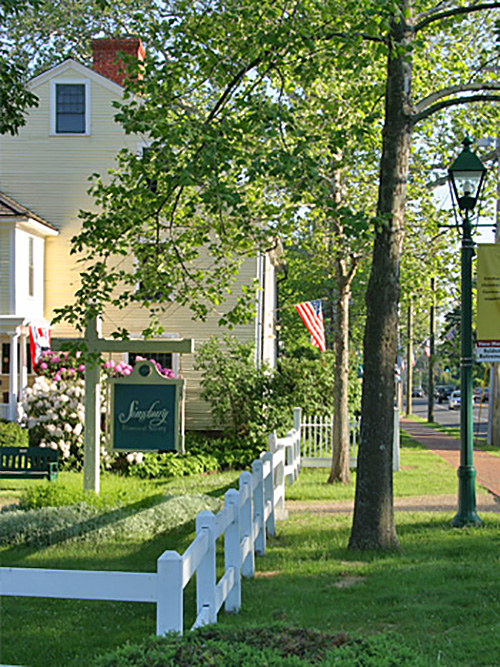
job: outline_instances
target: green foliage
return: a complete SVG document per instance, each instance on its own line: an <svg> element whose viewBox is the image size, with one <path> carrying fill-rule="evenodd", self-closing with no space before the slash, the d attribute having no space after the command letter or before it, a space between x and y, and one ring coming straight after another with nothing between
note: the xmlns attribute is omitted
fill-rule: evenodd
<svg viewBox="0 0 500 667"><path fill-rule="evenodd" d="M201 371L201 396L210 403L212 416L216 425L222 429L223 435L231 440L266 444L265 439L270 432L288 422L291 428L291 414L281 402L282 397L273 395L273 375L269 368L255 368L253 346L239 342L235 337L226 335L223 340L213 337L198 349L196 356L196 368Z"/></svg>
<svg viewBox="0 0 500 667"><path fill-rule="evenodd" d="M17 423L4 420L0 420L0 446L27 447L29 443L28 440L28 430L22 427Z"/></svg>
<svg viewBox="0 0 500 667"><path fill-rule="evenodd" d="M179 477L195 475L205 472L211 472L222 468L217 457L206 453L197 453L191 452L184 454L179 454L171 452L165 452L163 453L146 453L140 462L128 466L127 471L128 475L142 479Z"/></svg>
<svg viewBox="0 0 500 667"><path fill-rule="evenodd" d="M6 43L6 34L0 37L0 135L7 134L16 135L21 127L25 125L25 117L30 108L38 107L38 98L25 87L26 72L25 68L11 52ZM10 18L14 23L19 20L20 13L31 5L35 12L39 4L38 0L20 0L15 2L11 0L0 0L0 19L2 24Z"/></svg>
<svg viewBox="0 0 500 667"><path fill-rule="evenodd" d="M311 359L303 356L280 358L277 370L267 368L255 369L252 347L241 343L231 336L226 336L222 343L215 336L199 348L196 357L196 364L202 375L202 397L210 403L212 415L216 424L222 429L223 435L231 441L266 446L265 436L274 430L287 431L291 426L292 407L301 407L306 414L333 414L334 356L331 352L317 354ZM359 409L361 386L356 374L356 365L352 364L349 393L349 408L352 413Z"/></svg>
<svg viewBox="0 0 500 667"><path fill-rule="evenodd" d="M38 509L26 510L13 509L0 513L0 525L1 545L30 545L40 547L58 543L71 539L89 540L94 543L115 540L146 539L183 524L187 521L194 519L201 510L206 509L217 511L220 507L220 500L201 494L163 497L151 507L142 508L137 511L124 507L117 507L106 511L83 502L75 505L63 506L43 506Z"/></svg>
<svg viewBox="0 0 500 667"><path fill-rule="evenodd" d="M215 460L219 470L242 470L250 468L252 462L267 448L267 444L263 438L260 443L255 439L233 438L229 437L223 438L211 438L200 436L190 438L190 442L187 446L189 453L198 455L198 456Z"/></svg>
<svg viewBox="0 0 500 667"><path fill-rule="evenodd" d="M238 629L213 626L196 630L181 637L171 634L161 637L151 637L139 644L127 645L96 659L94 663L95 667L137 667L182 666L208 664L229 667L260 667L264 665L297 667L317 664L376 667L394 665L425 665L425 661L417 657L401 638L395 635L383 634L363 639L352 639L344 633L321 632L310 628L274 623L265 626L253 625Z"/></svg>

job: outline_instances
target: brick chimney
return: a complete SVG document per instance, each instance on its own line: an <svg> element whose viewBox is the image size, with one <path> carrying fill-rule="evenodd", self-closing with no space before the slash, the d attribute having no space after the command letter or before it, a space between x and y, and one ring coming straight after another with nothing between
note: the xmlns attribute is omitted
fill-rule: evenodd
<svg viewBox="0 0 500 667"><path fill-rule="evenodd" d="M116 57L119 52L135 57L142 62L145 57L145 49L140 39L135 37L128 37L124 38L104 38L92 40L93 60L93 67L94 71L122 86L125 76L124 65L121 59Z"/></svg>

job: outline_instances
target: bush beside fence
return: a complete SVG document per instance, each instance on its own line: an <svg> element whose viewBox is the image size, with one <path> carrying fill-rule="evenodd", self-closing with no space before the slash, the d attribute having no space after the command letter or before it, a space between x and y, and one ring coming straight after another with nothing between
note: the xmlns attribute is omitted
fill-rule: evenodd
<svg viewBox="0 0 500 667"><path fill-rule="evenodd" d="M216 622L218 613L223 604L228 612L238 612L241 605L241 576L253 577L255 569L255 554L264 556L266 548L266 535L275 535L275 518L283 515L285 495L285 479L296 480L300 467L300 432L295 428L284 438L277 438L275 433L269 436L270 449L252 463L252 472L244 472L239 476L239 490L231 489L226 493L223 509L216 514L206 510L199 513L196 520L196 537L182 556L175 551L165 551L158 559L156 573L59 570L32 568L0 568L0 595L15 596L146 602L155 603L157 611L157 635L172 631L183 633L183 590L196 572L197 615L193 628ZM216 540L224 534L224 575L216 582Z"/></svg>

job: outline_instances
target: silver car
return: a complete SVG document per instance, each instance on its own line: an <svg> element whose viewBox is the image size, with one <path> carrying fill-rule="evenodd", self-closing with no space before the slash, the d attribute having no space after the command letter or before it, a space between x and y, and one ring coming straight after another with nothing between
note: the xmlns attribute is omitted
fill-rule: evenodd
<svg viewBox="0 0 500 667"><path fill-rule="evenodd" d="M448 406L450 410L457 409L461 408L460 407L461 402L460 397L460 390L456 390L451 393L451 394L448 400Z"/></svg>

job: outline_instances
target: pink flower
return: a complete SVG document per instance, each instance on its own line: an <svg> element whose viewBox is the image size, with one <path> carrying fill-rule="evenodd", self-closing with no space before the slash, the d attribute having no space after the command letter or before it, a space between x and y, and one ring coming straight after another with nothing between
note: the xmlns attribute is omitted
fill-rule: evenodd
<svg viewBox="0 0 500 667"><path fill-rule="evenodd" d="M48 364L44 362L43 362L39 364L39 368L42 370L46 370L48 368Z"/></svg>
<svg viewBox="0 0 500 667"><path fill-rule="evenodd" d="M57 356L53 356L51 360L54 363L58 363L60 362L60 358Z"/></svg>
<svg viewBox="0 0 500 667"><path fill-rule="evenodd" d="M81 364L82 365L79 365L77 370L80 372L83 372L85 369L85 365Z"/></svg>

